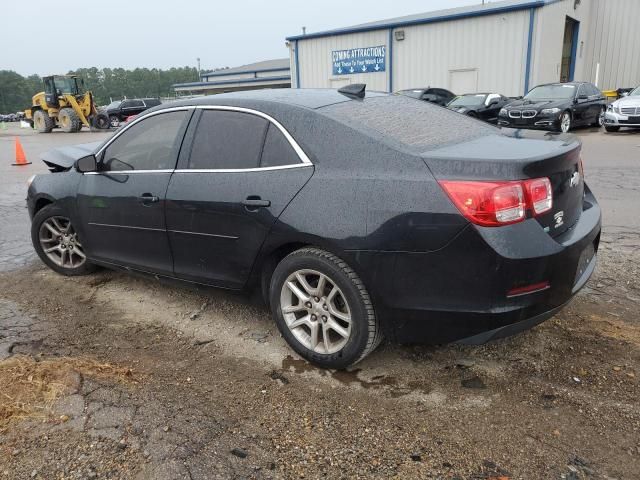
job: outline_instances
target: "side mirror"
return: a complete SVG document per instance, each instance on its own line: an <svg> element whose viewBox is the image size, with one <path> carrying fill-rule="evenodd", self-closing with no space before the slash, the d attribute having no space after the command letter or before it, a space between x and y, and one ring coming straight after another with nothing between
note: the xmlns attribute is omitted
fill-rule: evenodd
<svg viewBox="0 0 640 480"><path fill-rule="evenodd" d="M629 92L622 92L621 95L621 97L627 97L629 94Z"/></svg>
<svg viewBox="0 0 640 480"><path fill-rule="evenodd" d="M488 106L496 105L500 103L500 100L497 98L495 98L490 101Z"/></svg>
<svg viewBox="0 0 640 480"><path fill-rule="evenodd" d="M579 101L583 101L588 100L589 97L586 95L585 95L582 94L577 97L578 102Z"/></svg>
<svg viewBox="0 0 640 480"><path fill-rule="evenodd" d="M77 171L81 173L93 172L97 171L97 161L95 155L88 155L77 160L75 166Z"/></svg>

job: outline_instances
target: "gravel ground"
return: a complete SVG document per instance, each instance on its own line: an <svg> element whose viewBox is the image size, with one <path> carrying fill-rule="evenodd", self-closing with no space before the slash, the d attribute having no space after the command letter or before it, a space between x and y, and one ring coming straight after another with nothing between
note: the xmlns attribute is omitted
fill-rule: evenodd
<svg viewBox="0 0 640 480"><path fill-rule="evenodd" d="M90 359L133 372L129 381L77 371L78 380L39 415L0 422L0 478L87 479L333 478L520 479L636 479L640 470L640 337L639 224L631 209L638 193L638 136L610 136L584 130L586 176L601 201L607 219L596 272L589 284L559 315L526 333L479 347L463 346L407 347L385 344L350 372L319 371L293 355L278 334L264 307L252 298L211 290L192 290L104 270L84 278L63 278L29 258L0 272L0 359L23 358L73 364L79 359ZM16 238L29 224L8 212L16 227L0 236ZM0 199L17 210L20 199L3 189ZM38 150L42 136L25 136L25 149ZM11 186L22 173L0 166L0 172L11 171ZM607 164L589 160L600 155L600 149L607 152ZM620 141L619 152L610 146L612 141ZM0 136L0 159L5 151Z"/></svg>

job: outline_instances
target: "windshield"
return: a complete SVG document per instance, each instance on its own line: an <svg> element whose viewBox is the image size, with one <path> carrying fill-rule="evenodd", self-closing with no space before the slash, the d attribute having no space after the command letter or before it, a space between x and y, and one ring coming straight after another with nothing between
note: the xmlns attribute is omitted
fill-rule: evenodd
<svg viewBox="0 0 640 480"><path fill-rule="evenodd" d="M554 84L552 85L545 85L533 88L524 98L526 100L560 100L573 98L576 90L576 85L560 84Z"/></svg>
<svg viewBox="0 0 640 480"><path fill-rule="evenodd" d="M416 89L418 90L403 90L399 92L402 95L414 98L421 98L422 94L423 94L423 90L422 90Z"/></svg>
<svg viewBox="0 0 640 480"><path fill-rule="evenodd" d="M55 88L61 93L68 93L75 94L77 93L75 79L66 77L58 77L54 79Z"/></svg>
<svg viewBox="0 0 640 480"><path fill-rule="evenodd" d="M629 93L628 96L640 96L640 86L636 88Z"/></svg>
<svg viewBox="0 0 640 480"><path fill-rule="evenodd" d="M488 95L482 94L471 94L467 95L464 95L456 97L447 105L449 106L478 106L483 104L487 96Z"/></svg>

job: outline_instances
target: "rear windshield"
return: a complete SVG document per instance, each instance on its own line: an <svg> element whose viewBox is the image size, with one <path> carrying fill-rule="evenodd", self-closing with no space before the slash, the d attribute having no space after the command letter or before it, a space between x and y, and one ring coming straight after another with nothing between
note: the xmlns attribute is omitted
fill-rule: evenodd
<svg viewBox="0 0 640 480"><path fill-rule="evenodd" d="M373 136L379 137L419 153L437 146L455 142L466 141L488 134L495 134L498 130L494 127L439 106L400 95L392 95L339 103L322 108L318 111L344 124Z"/></svg>

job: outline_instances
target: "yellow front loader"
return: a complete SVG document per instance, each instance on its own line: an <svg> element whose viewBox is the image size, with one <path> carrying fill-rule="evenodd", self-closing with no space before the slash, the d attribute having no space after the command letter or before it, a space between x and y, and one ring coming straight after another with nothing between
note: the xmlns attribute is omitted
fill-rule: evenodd
<svg viewBox="0 0 640 480"><path fill-rule="evenodd" d="M39 133L50 133L56 126L67 132L75 132L80 131L83 125L101 129L106 129L110 127L109 117L105 114L98 112L90 90L82 93L76 76L72 75L67 76L58 75L43 77L44 91L38 93L32 97L32 106L25 110L25 117ZM79 84L84 85L81 79Z"/></svg>

